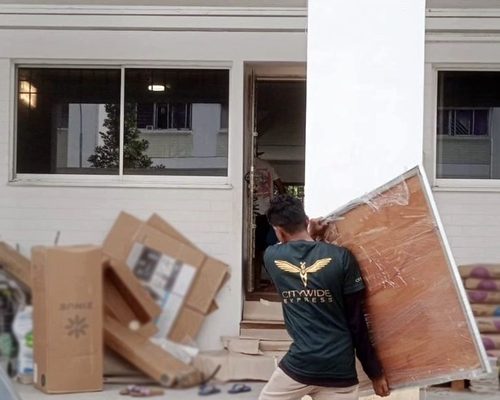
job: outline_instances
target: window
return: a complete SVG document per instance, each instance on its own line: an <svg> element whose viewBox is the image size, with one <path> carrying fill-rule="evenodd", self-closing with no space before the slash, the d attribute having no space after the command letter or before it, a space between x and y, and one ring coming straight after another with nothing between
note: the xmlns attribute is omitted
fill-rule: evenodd
<svg viewBox="0 0 500 400"><path fill-rule="evenodd" d="M227 176L227 135L220 136L222 128L227 126L228 114L223 111L228 108L229 74L228 70L162 69L125 69L125 149L141 149L144 158L140 160L124 160L124 174L223 176Z"/></svg>
<svg viewBox="0 0 500 400"><path fill-rule="evenodd" d="M104 144L106 136L119 132L120 96L120 69L18 68L17 134L17 173L34 174L118 174L118 162L97 162L93 157L97 146L106 146L106 157L111 158L119 152L117 139Z"/></svg>
<svg viewBox="0 0 500 400"><path fill-rule="evenodd" d="M125 175L164 175L227 176L228 150L227 141L229 82L229 71L218 69L156 69L124 68L124 101L120 102L122 68L42 68L18 67L17 86L16 174L87 174L120 175L120 170ZM119 143L121 125L123 130L123 144ZM123 166L119 165L123 153ZM123 106L123 122L120 111Z"/></svg>
<svg viewBox="0 0 500 400"><path fill-rule="evenodd" d="M437 138L437 178L454 179L500 179L500 72L482 71L439 71L438 76Z"/></svg>
<svg viewBox="0 0 500 400"><path fill-rule="evenodd" d="M489 109L445 108L441 108L438 112L438 135L461 136L483 136L489 134L488 127L489 113Z"/></svg>
<svg viewBox="0 0 500 400"><path fill-rule="evenodd" d="M139 103L137 106L137 128L148 130L182 130L191 131L191 108L192 104L188 103L155 103L149 104Z"/></svg>

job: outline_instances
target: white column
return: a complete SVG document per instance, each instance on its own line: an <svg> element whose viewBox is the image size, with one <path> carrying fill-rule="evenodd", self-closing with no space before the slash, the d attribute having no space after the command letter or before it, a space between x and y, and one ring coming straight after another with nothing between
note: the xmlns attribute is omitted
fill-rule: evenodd
<svg viewBox="0 0 500 400"><path fill-rule="evenodd" d="M306 208L310 216L323 215L390 180L422 161L425 10L425 0L355 0L310 0L308 7L308 47L306 157Z"/></svg>

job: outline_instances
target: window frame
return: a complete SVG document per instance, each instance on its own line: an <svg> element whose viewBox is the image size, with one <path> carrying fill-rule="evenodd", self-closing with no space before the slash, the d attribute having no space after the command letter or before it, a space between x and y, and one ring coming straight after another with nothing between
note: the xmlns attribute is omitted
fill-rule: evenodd
<svg viewBox="0 0 500 400"><path fill-rule="evenodd" d="M228 105L229 109L233 108L233 103L237 100L232 87L235 73L232 62L153 62L142 61L137 63L129 62L74 62L63 60L57 62L51 61L46 62L23 60L11 60L11 88L10 97L12 106L10 111L11 119L9 139L9 171L8 184L14 186L72 186L95 187L122 187L197 188L232 189L231 181L232 171L231 165L232 159L231 151L233 140L232 135L228 135L227 172L225 176L164 175L131 175L123 173L124 112L125 96L125 69L223 69L228 71L229 78L228 85ZM84 69L120 69L120 154L118 175L91 174L22 174L16 172L17 158L17 139L18 99L19 93L18 74L19 68L30 68L63 69L67 68ZM228 130L232 130L234 124L230 112L228 112Z"/></svg>
<svg viewBox="0 0 500 400"><path fill-rule="evenodd" d="M438 73L444 71L483 72L500 72L500 64L491 64L449 63L426 63L425 68L424 123L424 140L427 141L427 146L424 142L424 164L432 183L432 189L436 191L445 191L500 192L500 179L464 179L442 178L437 178L437 143L438 137L442 136L437 134L438 112ZM473 140L484 139L487 135L476 137L456 136L457 140Z"/></svg>

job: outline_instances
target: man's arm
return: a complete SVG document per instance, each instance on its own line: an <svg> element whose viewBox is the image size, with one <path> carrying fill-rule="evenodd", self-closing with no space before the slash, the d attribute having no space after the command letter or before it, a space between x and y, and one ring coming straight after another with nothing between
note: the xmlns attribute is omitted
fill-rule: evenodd
<svg viewBox="0 0 500 400"><path fill-rule="evenodd" d="M372 344L366 323L364 309L364 303L365 291L361 290L353 293L344 295L344 302L346 314L346 318L350 329L357 357L360 361L365 372L371 380L376 394L383 397L388 396L390 392L383 370Z"/></svg>

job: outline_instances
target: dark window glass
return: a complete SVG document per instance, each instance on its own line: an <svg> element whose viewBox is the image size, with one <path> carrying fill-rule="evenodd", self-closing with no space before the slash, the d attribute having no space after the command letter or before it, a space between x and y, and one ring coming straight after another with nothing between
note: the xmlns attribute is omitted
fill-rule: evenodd
<svg viewBox="0 0 500 400"><path fill-rule="evenodd" d="M437 178L472 179L500 179L500 72L456 71L441 71L438 75L437 141Z"/></svg>
<svg viewBox="0 0 500 400"><path fill-rule="evenodd" d="M227 133L229 78L229 70L199 69L125 69L125 123L124 174L186 175L203 176L227 176Z"/></svg>
<svg viewBox="0 0 500 400"><path fill-rule="evenodd" d="M55 174L118 174L118 156L120 80L120 69L37 68L18 68L17 107L17 173Z"/></svg>

